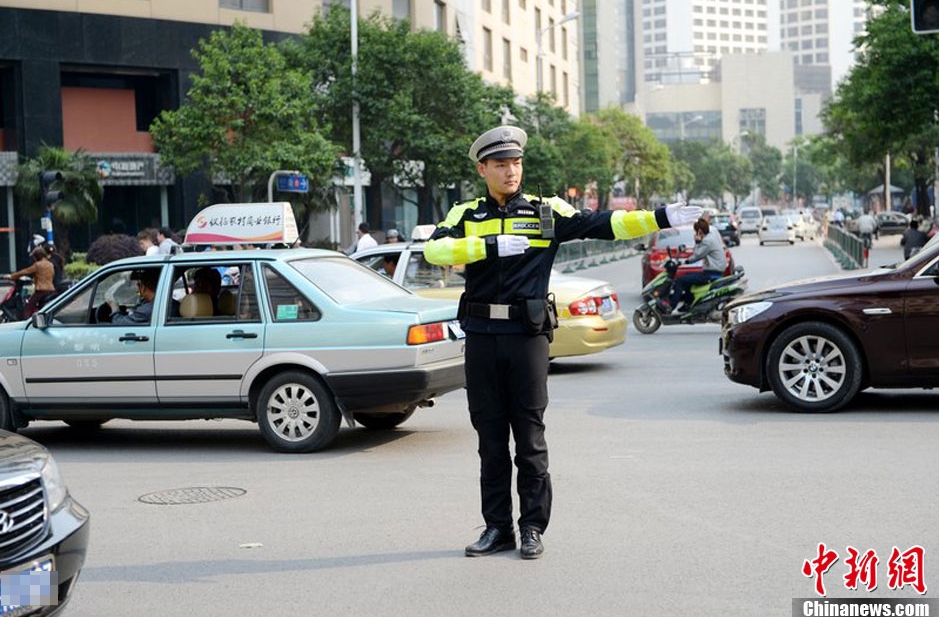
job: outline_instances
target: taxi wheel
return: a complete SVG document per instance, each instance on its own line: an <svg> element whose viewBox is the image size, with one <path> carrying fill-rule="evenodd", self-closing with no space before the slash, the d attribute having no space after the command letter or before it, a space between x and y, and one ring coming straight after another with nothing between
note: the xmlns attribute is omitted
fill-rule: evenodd
<svg viewBox="0 0 939 617"><path fill-rule="evenodd" d="M263 435L270 445L278 451L294 453L312 452L326 447L335 437L339 429L341 416L331 395L321 382L310 374L298 371L287 371L273 376L260 391L256 405L257 420Z"/></svg>
<svg viewBox="0 0 939 617"><path fill-rule="evenodd" d="M355 414L355 421L370 430L385 430L394 428L403 423L411 417L417 407L413 406L402 412L386 414L379 414L359 413Z"/></svg>
<svg viewBox="0 0 939 617"><path fill-rule="evenodd" d="M769 350L766 367L768 380L776 396L792 407L800 411L817 412L832 412L846 405L859 391L863 376L863 368L860 355L853 340L837 327L822 322L807 322L789 327L774 340Z"/></svg>

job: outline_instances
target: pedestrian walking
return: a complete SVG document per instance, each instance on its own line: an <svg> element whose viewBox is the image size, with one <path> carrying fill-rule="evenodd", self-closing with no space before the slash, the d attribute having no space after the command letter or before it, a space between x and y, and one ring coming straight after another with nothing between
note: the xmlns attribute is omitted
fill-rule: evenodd
<svg viewBox="0 0 939 617"><path fill-rule="evenodd" d="M928 239L927 234L919 229L919 222L915 219L910 220L908 229L903 234L900 243L904 248L904 259L907 259L920 250L927 243Z"/></svg>
<svg viewBox="0 0 939 617"><path fill-rule="evenodd" d="M359 224L356 234L357 233L358 238L355 247L355 251L359 251L377 246L378 244L374 237L370 233L370 229L367 223L363 222Z"/></svg>
<svg viewBox="0 0 939 617"><path fill-rule="evenodd" d="M454 205L424 247L425 259L437 265L465 265L466 288L459 305L460 325L466 334L465 375L470 419L479 439L481 505L485 528L478 541L464 548L469 558L517 548L513 518L511 435L514 440L522 559L540 558L544 550L542 536L548 527L553 499L543 417L547 402L548 348L557 321L553 300L548 294L548 283L554 259L561 242L581 238L622 239L643 236L661 228L693 223L701 214L701 208L676 203L653 211L579 211L558 197L545 198L521 193L523 151L528 137L522 129L512 126L499 126L480 135L468 152L487 188L486 196Z"/></svg>

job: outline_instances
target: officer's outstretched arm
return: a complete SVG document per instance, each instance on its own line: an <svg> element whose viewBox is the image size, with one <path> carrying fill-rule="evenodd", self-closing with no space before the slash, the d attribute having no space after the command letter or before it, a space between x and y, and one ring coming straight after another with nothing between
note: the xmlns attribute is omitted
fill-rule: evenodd
<svg viewBox="0 0 939 617"><path fill-rule="evenodd" d="M436 265L459 265L471 263L485 259L488 253L485 238L474 236L458 238L436 233L432 239L428 240L424 248L424 255L427 261Z"/></svg>

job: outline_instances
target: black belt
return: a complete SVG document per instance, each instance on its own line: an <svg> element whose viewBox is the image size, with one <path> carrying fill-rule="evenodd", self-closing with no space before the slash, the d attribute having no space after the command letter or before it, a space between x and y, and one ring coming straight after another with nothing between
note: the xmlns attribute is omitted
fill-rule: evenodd
<svg viewBox="0 0 939 617"><path fill-rule="evenodd" d="M516 320L521 316L520 307L516 305L502 304L474 303L470 302L466 306L468 316L499 320Z"/></svg>

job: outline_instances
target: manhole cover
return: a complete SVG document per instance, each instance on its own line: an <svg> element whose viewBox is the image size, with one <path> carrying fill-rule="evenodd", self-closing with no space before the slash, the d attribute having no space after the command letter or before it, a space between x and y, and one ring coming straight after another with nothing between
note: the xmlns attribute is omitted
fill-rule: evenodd
<svg viewBox="0 0 939 617"><path fill-rule="evenodd" d="M140 502L157 505L178 505L204 503L218 501L242 496L247 492L243 489L232 487L192 487L160 491L146 494L138 498Z"/></svg>

